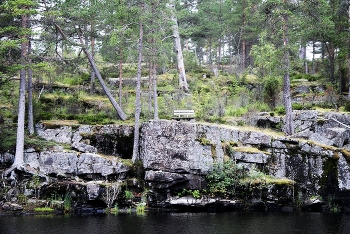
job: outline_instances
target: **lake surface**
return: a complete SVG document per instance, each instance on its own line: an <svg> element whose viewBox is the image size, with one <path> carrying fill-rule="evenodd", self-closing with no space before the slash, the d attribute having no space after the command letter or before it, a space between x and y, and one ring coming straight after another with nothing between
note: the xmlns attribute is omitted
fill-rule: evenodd
<svg viewBox="0 0 350 234"><path fill-rule="evenodd" d="M292 233L299 234L308 233L312 234L337 233L350 233L350 214L311 213L307 212L281 213L238 212L232 213L164 213L147 212L141 216L134 213L129 214L80 216L76 215L46 215L24 216L12 217L14 216L0 216L0 234L24 233L28 234L51 233L71 233L78 234L82 233L86 234L91 233L122 233L155 234L159 233L166 234L193 234L232 233L273 234Z"/></svg>

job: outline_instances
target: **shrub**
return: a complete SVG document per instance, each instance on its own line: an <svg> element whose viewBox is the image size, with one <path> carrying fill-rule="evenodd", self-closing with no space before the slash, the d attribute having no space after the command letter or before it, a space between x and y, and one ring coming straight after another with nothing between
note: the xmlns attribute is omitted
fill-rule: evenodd
<svg viewBox="0 0 350 234"><path fill-rule="evenodd" d="M179 197L182 197L188 195L192 195L192 197L196 199L200 199L201 197L201 192L198 190L191 190L183 189L181 193L180 191L178 194Z"/></svg>
<svg viewBox="0 0 350 234"><path fill-rule="evenodd" d="M248 108L246 107L234 108L236 107L230 106L225 109L225 115L229 116L240 117L248 112Z"/></svg>
<svg viewBox="0 0 350 234"><path fill-rule="evenodd" d="M223 163L215 163L212 168L209 172L206 177L208 182L208 189L209 193L216 195L227 195L225 196L235 195L236 188L241 185L241 180L247 175L246 170L242 167L238 165L232 160L229 160Z"/></svg>
<svg viewBox="0 0 350 234"><path fill-rule="evenodd" d="M16 145L16 128L15 128L11 126L2 126L2 129L0 129L0 152L5 152L14 150Z"/></svg>
<svg viewBox="0 0 350 234"><path fill-rule="evenodd" d="M72 209L71 204L71 198L69 194L67 193L66 192L64 199L64 205L63 203L64 207L64 211L67 212L68 212Z"/></svg>
<svg viewBox="0 0 350 234"><path fill-rule="evenodd" d="M113 208L110 209L110 213L113 214L118 214L119 210L119 208L117 204L115 204Z"/></svg>
<svg viewBox="0 0 350 234"><path fill-rule="evenodd" d="M145 211L146 203L138 203L136 207L136 212L141 213L143 213Z"/></svg>
<svg viewBox="0 0 350 234"><path fill-rule="evenodd" d="M275 107L278 95L280 91L281 87L281 79L277 77L271 76L264 80L264 100L268 103L271 108Z"/></svg>
<svg viewBox="0 0 350 234"><path fill-rule="evenodd" d="M344 111L345 111L349 112L350 110L350 101L346 101L344 105Z"/></svg>
<svg viewBox="0 0 350 234"><path fill-rule="evenodd" d="M131 191L127 190L125 190L125 199L128 200L132 200L134 197L133 193Z"/></svg>
<svg viewBox="0 0 350 234"><path fill-rule="evenodd" d="M285 115L286 113L285 107L283 106L279 106L274 109L274 110L277 114L281 115Z"/></svg>

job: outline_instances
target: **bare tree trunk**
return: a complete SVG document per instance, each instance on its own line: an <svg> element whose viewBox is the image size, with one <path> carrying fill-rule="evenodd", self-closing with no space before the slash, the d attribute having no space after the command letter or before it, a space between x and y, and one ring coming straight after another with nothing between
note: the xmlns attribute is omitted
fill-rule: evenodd
<svg viewBox="0 0 350 234"><path fill-rule="evenodd" d="M127 118L126 114L125 114L121 108L115 100L113 96L110 92L103 79L94 61L94 60L87 49L88 48L82 47L83 50L86 55L95 74L98 79L100 84L113 106L116 110L121 120L126 120Z"/></svg>
<svg viewBox="0 0 350 234"><path fill-rule="evenodd" d="M294 131L293 125L292 112L292 104L290 90L290 77L289 73L290 65L289 51L288 44L289 44L288 37L288 16L287 14L283 14L283 20L282 18L283 24L283 30L284 52L284 80L283 99L286 111L285 132L288 135L292 135ZM283 3L285 3L285 0L283 0Z"/></svg>
<svg viewBox="0 0 350 234"><path fill-rule="evenodd" d="M157 96L158 98L157 91L157 78L156 69L156 65L154 62L153 67L153 88L154 104L154 120L158 120L159 119L158 114L158 101Z"/></svg>
<svg viewBox="0 0 350 234"><path fill-rule="evenodd" d="M308 70L306 56L306 45L302 45L300 48L299 53L299 59L303 61L303 63L305 70L304 70L306 75L307 73L308 75Z"/></svg>
<svg viewBox="0 0 350 234"><path fill-rule="evenodd" d="M153 68L154 64L153 62L153 58L151 58L149 62L149 71L148 88L148 118L151 119L152 113L152 104L153 86ZM152 49L153 51L154 49L154 45L151 39Z"/></svg>
<svg viewBox="0 0 350 234"><path fill-rule="evenodd" d="M24 66L25 66L25 61L23 61L22 60L21 64L23 67L20 72L20 87L19 92L18 113L18 119L17 132L16 147L15 160L13 164L13 165L18 166L22 164L23 164L24 144L24 140L25 118L25 92L26 88L25 86L26 74ZM23 50L23 44L27 44L26 43L25 41L21 46ZM24 60L24 57L20 59ZM26 55L20 55L22 56L20 57L24 56Z"/></svg>
<svg viewBox="0 0 350 234"><path fill-rule="evenodd" d="M94 16L92 14L91 23L91 36L90 34L91 40L91 55L93 59L95 56L95 38L94 34L95 26ZM90 94L93 94L95 91L95 71L92 69L90 73ZM90 6L94 3L91 1L89 2Z"/></svg>
<svg viewBox="0 0 350 234"><path fill-rule="evenodd" d="M348 38L348 49L347 58L348 74L348 84L349 82L348 87L349 85L348 90L348 97L350 100L350 53L349 55L350 51L350 27L349 25ZM350 5L349 3L348 10L348 20L350 26Z"/></svg>
<svg viewBox="0 0 350 234"><path fill-rule="evenodd" d="M316 70L315 59L315 42L313 42L313 50L312 65L312 74L315 74ZM349 77L350 79L350 76Z"/></svg>
<svg viewBox="0 0 350 234"><path fill-rule="evenodd" d="M135 120L134 137L133 154L132 158L132 162L136 162L139 158L139 146L140 124L141 104L141 79L142 59L143 38L143 26L141 21L140 23L139 41L138 50L138 67L137 76L136 93L135 114Z"/></svg>
<svg viewBox="0 0 350 234"><path fill-rule="evenodd" d="M170 0L171 16L171 20L173 21L173 25L172 27L174 40L176 55L177 53L177 62L179 77L179 85L182 90L186 92L188 91L188 85L185 70L184 62L181 45L180 37L178 27L175 5L174 0Z"/></svg>
<svg viewBox="0 0 350 234"><path fill-rule="evenodd" d="M244 38L242 41L242 59L241 70L243 73L245 69L246 57L246 41Z"/></svg>
<svg viewBox="0 0 350 234"><path fill-rule="evenodd" d="M29 39L28 46L28 65L29 65L27 70L28 80L28 130L30 135L33 135L34 133L34 127L33 108L33 85L32 83L33 75L31 67L32 63L31 54L31 42Z"/></svg>
<svg viewBox="0 0 350 234"><path fill-rule="evenodd" d="M122 56L122 50L120 49L119 53L120 57L119 64L119 104L121 108L122 106L122 87L123 83L122 72L122 66L123 64L121 56Z"/></svg>

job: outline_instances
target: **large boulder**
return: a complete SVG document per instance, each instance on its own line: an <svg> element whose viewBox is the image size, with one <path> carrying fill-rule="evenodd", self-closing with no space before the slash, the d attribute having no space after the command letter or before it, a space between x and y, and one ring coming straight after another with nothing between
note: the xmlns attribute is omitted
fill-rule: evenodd
<svg viewBox="0 0 350 234"><path fill-rule="evenodd" d="M104 176L112 175L116 175L128 171L128 167L121 163L119 159L115 157L109 156L101 156L96 154L84 153L82 154L81 154L77 160L77 174L79 175L83 175L98 174Z"/></svg>
<svg viewBox="0 0 350 234"><path fill-rule="evenodd" d="M50 140L59 143L65 143L69 144L71 143L72 133L72 127L70 126L60 126L62 127L52 129L41 123L37 123L35 127L36 129L36 133L41 137L47 140Z"/></svg>

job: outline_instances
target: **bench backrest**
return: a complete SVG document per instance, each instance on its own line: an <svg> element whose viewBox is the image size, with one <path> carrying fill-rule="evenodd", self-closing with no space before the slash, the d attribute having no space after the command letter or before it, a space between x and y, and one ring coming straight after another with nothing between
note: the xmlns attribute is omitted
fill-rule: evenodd
<svg viewBox="0 0 350 234"><path fill-rule="evenodd" d="M194 117L195 113L194 110L174 110L174 116L179 116L177 117L183 116L190 117Z"/></svg>

